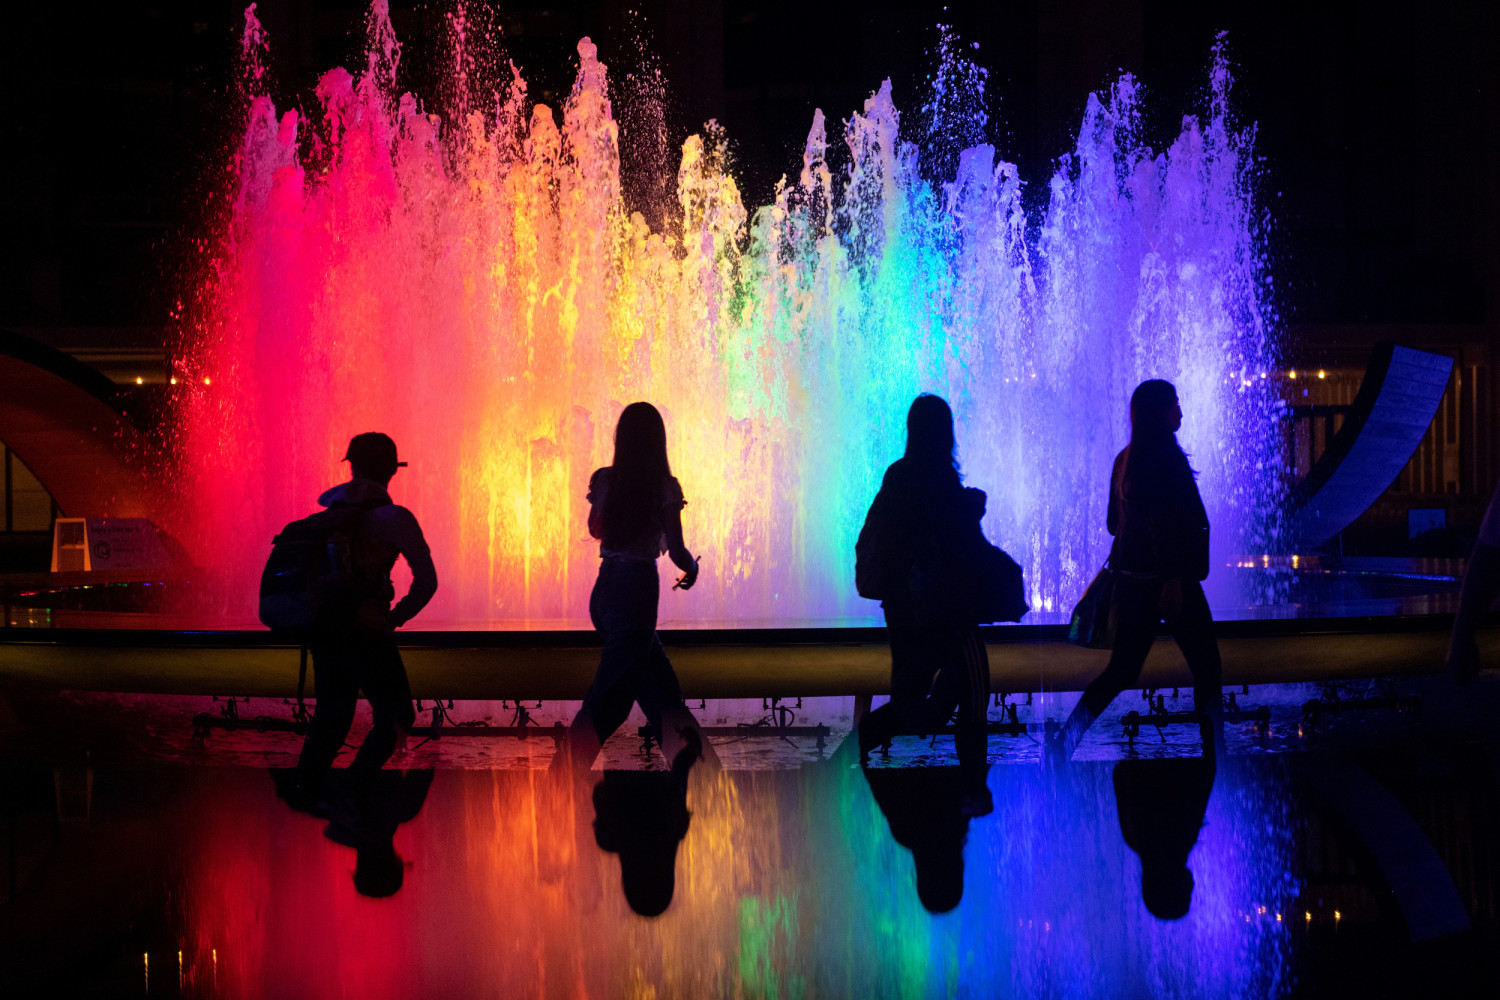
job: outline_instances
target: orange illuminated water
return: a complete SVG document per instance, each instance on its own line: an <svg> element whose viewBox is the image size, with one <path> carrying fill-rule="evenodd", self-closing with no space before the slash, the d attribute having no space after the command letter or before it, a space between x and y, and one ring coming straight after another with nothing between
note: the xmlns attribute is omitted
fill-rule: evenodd
<svg viewBox="0 0 1500 1000"><path fill-rule="evenodd" d="M705 581L690 596L664 595L663 617L756 620L875 614L852 589L853 542L884 467L900 453L905 408L918 391L938 391L954 404L965 480L990 494L986 531L1023 564L1035 609L1067 607L1104 557L1104 480L1127 431L1126 398L1145 376L1177 383L1186 413L1182 440L1193 459L1223 553L1266 543L1279 479L1275 410L1259 376L1275 362L1247 136L1230 127L1227 69L1215 60L1210 108L1158 155L1142 144L1135 84L1128 78L1089 104L1076 149L1059 166L1044 213L1027 213L1017 170L971 134L940 137L967 145L952 179L923 178L914 143L925 138L901 120L887 83L847 119L840 144L817 113L803 155L768 206L746 207L714 132L684 142L665 230L652 230L620 193L621 135L607 70L586 38L578 44L577 82L560 109L534 103L514 66L493 94L465 90L472 55L455 45L454 100L440 106L399 90L399 46L380 0L374 3L365 66L325 72L308 113L279 111L264 88L266 39L251 9L245 17L245 116L230 168L222 228L206 249L184 364L195 389L180 418L185 456L177 529L225 583L219 611L249 618L255 580L274 533L344 475L343 448L355 432L385 430L409 462L391 490L424 524L442 580L429 620L584 619L597 554L584 526L587 478L610 458L613 423L625 403L646 398L665 413L674 468L690 502L684 517L689 546L702 554Z"/></svg>

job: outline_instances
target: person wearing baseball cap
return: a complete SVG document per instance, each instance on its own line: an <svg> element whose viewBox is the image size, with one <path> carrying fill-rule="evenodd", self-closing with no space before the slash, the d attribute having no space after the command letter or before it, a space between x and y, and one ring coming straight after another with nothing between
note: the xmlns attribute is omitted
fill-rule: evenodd
<svg viewBox="0 0 1500 1000"><path fill-rule="evenodd" d="M310 646L313 657L316 705L297 767L301 799L315 804L324 790L324 781L351 728L358 694L362 689L373 710L373 725L349 767L350 785L358 789L383 767L415 721L407 675L393 633L425 607L437 589L437 578L429 548L413 512L392 502L387 488L396 471L408 464L398 460L395 442L382 432L358 433L350 442L344 459L350 463L351 479L322 493L318 502L326 508L359 508L362 512L349 536L350 556L360 596L350 607L324 628ZM405 559L413 576L408 593L392 607L394 589L389 575L398 557Z"/></svg>

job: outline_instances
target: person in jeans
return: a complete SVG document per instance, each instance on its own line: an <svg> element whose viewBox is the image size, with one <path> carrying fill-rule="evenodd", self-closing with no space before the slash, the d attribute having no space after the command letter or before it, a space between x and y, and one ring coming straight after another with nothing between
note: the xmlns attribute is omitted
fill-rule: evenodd
<svg viewBox="0 0 1500 1000"><path fill-rule="evenodd" d="M593 473L587 498L591 506L587 524L592 536L600 540L601 568L590 599L590 617L604 641L597 673L569 730L565 751L576 769L589 769L602 745L627 718L634 702L639 704L668 761L715 758L683 702L681 687L656 633L659 587L656 560L664 552L684 574L676 587L687 591L695 584L700 567L684 543L681 513L687 502L668 462L665 428L661 415L650 403L638 402L626 406L617 423L613 463Z"/></svg>
<svg viewBox="0 0 1500 1000"><path fill-rule="evenodd" d="M318 498L322 507L358 507L365 510L350 538L350 553L359 593L322 626L310 645L314 666L316 706L300 756L292 804L306 809L316 805L323 792L325 778L350 730L360 689L372 707L373 725L349 766L350 785L357 791L383 767L415 720L407 675L393 633L428 604L438 587L434 564L418 522L411 511L392 502L387 487L399 467L395 443L383 433L364 433L352 438L345 456L351 467L351 480L328 490ZM408 593L392 607L394 589L389 576L398 556L405 559L413 575Z"/></svg>
<svg viewBox="0 0 1500 1000"><path fill-rule="evenodd" d="M943 553L960 552L959 531L982 518L987 498L981 490L963 487L954 455L956 447L951 409L941 397L923 394L909 408L905 454L888 468L866 518L865 536L871 540L892 657L891 699L859 721L861 757L899 733L933 732L956 714L955 742L963 788L962 814L969 817L986 815L994 809L988 786L986 716L991 684L986 650L976 622L961 609L965 602L946 585L954 567L943 565Z"/></svg>
<svg viewBox="0 0 1500 1000"><path fill-rule="evenodd" d="M1108 666L1087 688L1049 749L1056 758L1069 758L1090 725L1120 692L1137 682L1160 625L1165 620L1194 677L1194 708L1212 720L1220 716L1221 661L1209 608L1201 584L1209 572L1209 525L1192 469L1175 437L1183 417L1174 386L1159 378L1139 384L1131 398L1131 441L1113 463L1106 524L1114 539L1108 564L1115 573L1114 608L1117 631Z"/></svg>

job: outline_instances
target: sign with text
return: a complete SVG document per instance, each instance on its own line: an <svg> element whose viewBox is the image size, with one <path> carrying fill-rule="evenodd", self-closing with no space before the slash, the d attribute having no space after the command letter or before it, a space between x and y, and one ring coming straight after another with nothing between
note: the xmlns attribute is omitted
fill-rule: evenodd
<svg viewBox="0 0 1500 1000"><path fill-rule="evenodd" d="M55 523L51 572L88 572L108 570L163 569L170 565L170 558L158 535L157 530L148 518L58 518Z"/></svg>

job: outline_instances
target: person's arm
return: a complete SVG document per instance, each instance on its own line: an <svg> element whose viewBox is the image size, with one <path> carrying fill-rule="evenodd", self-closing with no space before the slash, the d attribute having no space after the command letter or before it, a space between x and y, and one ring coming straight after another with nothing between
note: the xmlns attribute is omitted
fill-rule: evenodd
<svg viewBox="0 0 1500 1000"><path fill-rule="evenodd" d="M587 520L588 529L592 537L602 541L603 534L602 513L602 493L601 470L596 471L591 478L587 495L587 500L591 504Z"/></svg>
<svg viewBox="0 0 1500 1000"><path fill-rule="evenodd" d="M1111 536L1117 536L1119 532L1120 518L1119 493L1122 485L1123 469L1127 452L1123 451L1116 457L1110 477L1107 506L1107 529Z"/></svg>
<svg viewBox="0 0 1500 1000"><path fill-rule="evenodd" d="M1479 540L1470 557L1463 579L1458 610L1455 616L1447 658L1447 668L1456 679L1466 681L1471 679L1480 667L1478 649L1475 634L1480 621L1500 595L1500 549Z"/></svg>
<svg viewBox="0 0 1500 1000"><path fill-rule="evenodd" d="M684 590L690 589L696 581L699 571L698 563L685 545L681 520L681 511L686 503L678 489L674 495L669 495L661 510L661 521L666 542L668 554L672 561L685 575L678 586Z"/></svg>
<svg viewBox="0 0 1500 1000"><path fill-rule="evenodd" d="M412 582L407 594L391 609L389 619L392 630L401 627L417 614L431 599L437 590L437 578L429 547L414 516L402 509L397 523L399 552L406 561L413 575Z"/></svg>

